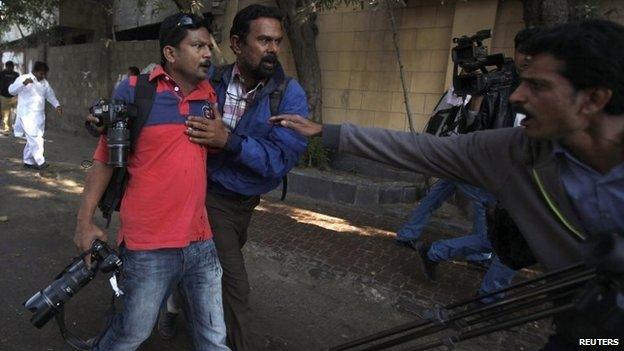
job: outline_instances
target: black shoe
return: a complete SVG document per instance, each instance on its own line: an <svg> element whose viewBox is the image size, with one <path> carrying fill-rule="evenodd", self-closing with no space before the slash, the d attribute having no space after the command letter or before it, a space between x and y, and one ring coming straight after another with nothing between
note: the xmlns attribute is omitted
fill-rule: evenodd
<svg viewBox="0 0 624 351"><path fill-rule="evenodd" d="M176 319L178 315L177 313L172 313L167 310L166 305L160 309L157 324L157 330L160 336L164 340L170 340L175 336L176 332Z"/></svg>
<svg viewBox="0 0 624 351"><path fill-rule="evenodd" d="M44 163L40 165L36 165L24 163L23 166L24 168L29 169L40 170L44 170L48 168L49 166L49 164L48 163Z"/></svg>
<svg viewBox="0 0 624 351"><path fill-rule="evenodd" d="M436 281L436 270L438 263L432 260L428 257L428 253L430 246L422 242L418 242L416 250L417 250L421 259L422 263L423 272L428 279L432 281Z"/></svg>
<svg viewBox="0 0 624 351"><path fill-rule="evenodd" d="M396 245L406 247L416 251L418 250L418 246L419 240L417 239L405 240L395 239L395 241L394 241Z"/></svg>

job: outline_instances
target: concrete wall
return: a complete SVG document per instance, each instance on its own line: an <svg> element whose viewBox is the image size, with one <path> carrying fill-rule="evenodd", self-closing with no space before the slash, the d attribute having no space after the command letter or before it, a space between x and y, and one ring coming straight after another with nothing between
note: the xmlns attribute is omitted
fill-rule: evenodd
<svg viewBox="0 0 624 351"><path fill-rule="evenodd" d="M116 81L119 79L120 75L126 74L128 66L134 66L138 67L142 70L151 63L160 64L159 44L157 40L152 40L150 41L130 41L116 42L114 43L112 52L111 71L112 79Z"/></svg>
<svg viewBox="0 0 624 351"><path fill-rule="evenodd" d="M95 43L48 48L48 62L50 69L48 79L64 109L64 114L63 118L58 118L48 104L48 122L50 126L71 130L79 130L83 128L84 118L90 105L99 98L109 98L114 86L120 75L125 74L129 65L137 66L142 68L151 63L159 63L160 59L157 41L136 41L120 42L102 41Z"/></svg>

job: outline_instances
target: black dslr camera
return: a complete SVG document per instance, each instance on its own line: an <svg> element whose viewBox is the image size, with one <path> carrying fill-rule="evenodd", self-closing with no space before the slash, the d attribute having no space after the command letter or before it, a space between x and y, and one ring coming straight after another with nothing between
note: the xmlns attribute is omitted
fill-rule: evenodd
<svg viewBox="0 0 624 351"><path fill-rule="evenodd" d="M136 106L132 105L127 105L124 101L118 100L111 100L101 99L94 105L89 110L91 114L99 119L98 127L104 126L106 129L107 141L109 153L109 158L108 165L114 167L126 167L128 153L130 149L130 133L129 124L130 116L136 116ZM86 127L89 128L89 123Z"/></svg>
<svg viewBox="0 0 624 351"><path fill-rule="evenodd" d="M90 250L76 258L59 274L51 284L42 290L36 293L23 304L28 309L34 313L30 320L33 325L38 328L42 327L53 317L58 313L62 311L64 304L82 288L90 282L95 276L98 270L107 273L121 269L122 262L116 251L112 249L105 243L99 240L95 240ZM91 268L87 268L84 258L87 255L91 255L92 261Z"/></svg>
<svg viewBox="0 0 624 351"><path fill-rule="evenodd" d="M483 40L487 39L491 37L491 31L487 29L479 31L471 37L465 36L452 39L456 46L452 48L451 56L454 63L453 84L454 90L456 95L461 96L482 94L489 91L511 86L513 81L513 61L509 58L505 58L503 54L487 55L487 47L483 45ZM457 68L462 68L464 72L460 75ZM487 69L492 66L496 67L491 70Z"/></svg>

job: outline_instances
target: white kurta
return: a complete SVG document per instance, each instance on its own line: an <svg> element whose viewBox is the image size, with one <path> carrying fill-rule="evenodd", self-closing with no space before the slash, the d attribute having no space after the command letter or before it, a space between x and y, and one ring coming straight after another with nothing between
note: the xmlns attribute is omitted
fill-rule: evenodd
<svg viewBox="0 0 624 351"><path fill-rule="evenodd" d="M25 132L34 136L43 134L45 126L45 104L46 100L56 108L60 105L50 85L46 79L39 82L33 74L24 74L17 78L9 87L9 93L18 97L16 113L17 117L21 119L22 126ZM24 80L31 78L34 82L27 85L23 85Z"/></svg>
<svg viewBox="0 0 624 351"><path fill-rule="evenodd" d="M9 93L18 97L16 113L16 125L19 123L25 134L27 139L27 143L24 150L24 163L42 165L45 161L43 154L43 136L45 129L45 102L47 101L57 109L60 105L48 81L44 79L39 82L33 74L24 74L17 78L8 88ZM24 86L23 82L29 78L34 82Z"/></svg>

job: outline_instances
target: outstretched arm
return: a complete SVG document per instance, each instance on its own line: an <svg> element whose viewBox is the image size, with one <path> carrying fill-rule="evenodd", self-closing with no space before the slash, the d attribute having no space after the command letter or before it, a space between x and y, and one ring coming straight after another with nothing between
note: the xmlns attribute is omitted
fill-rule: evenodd
<svg viewBox="0 0 624 351"><path fill-rule="evenodd" d="M322 133L323 126L322 125L309 120L299 115L287 114L281 114L283 115L274 116L269 119L269 122L280 125L283 127L288 128L294 130L303 136L310 137L318 135Z"/></svg>

